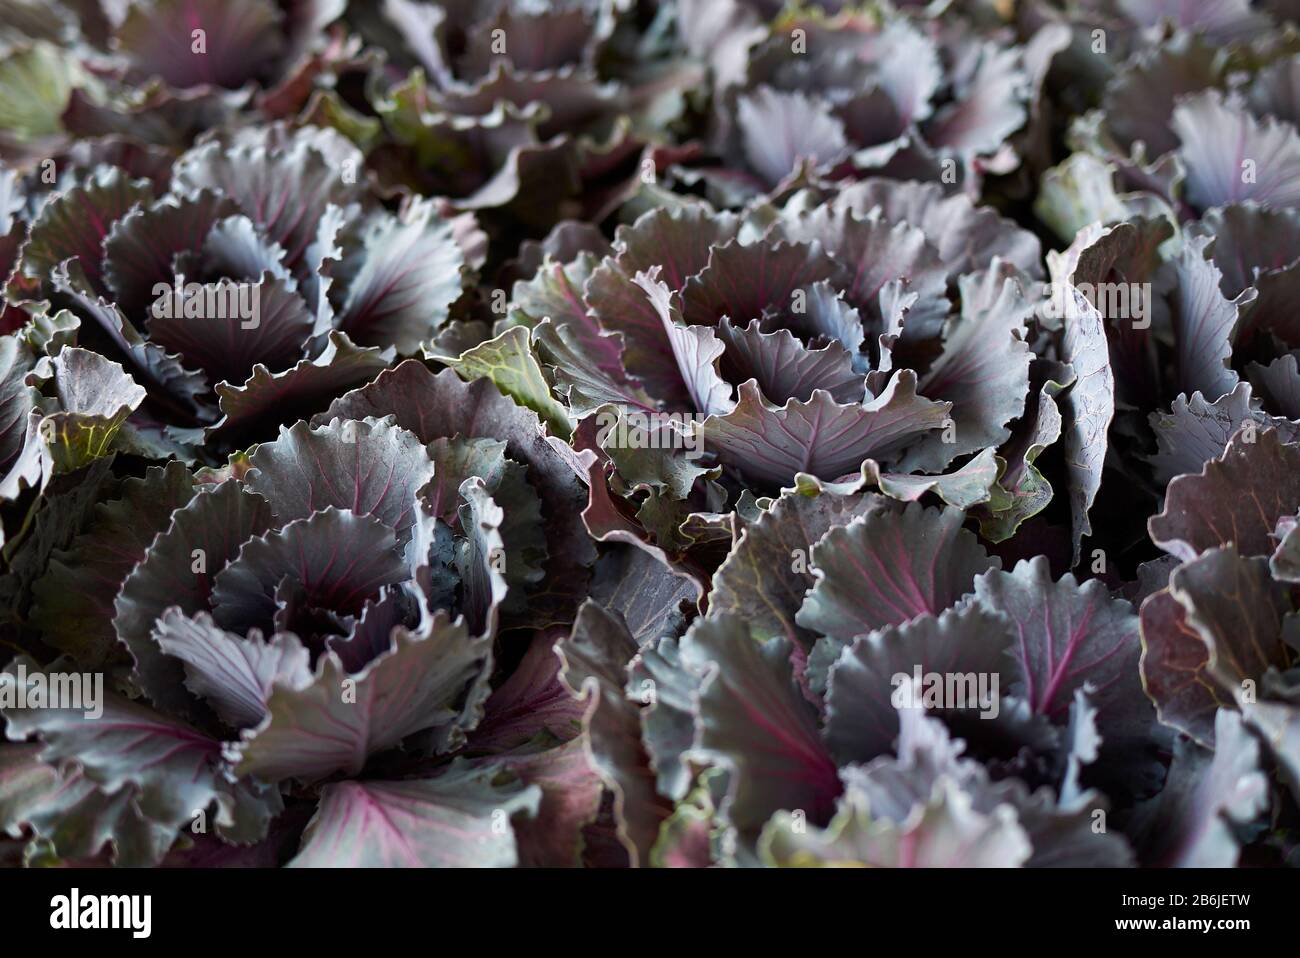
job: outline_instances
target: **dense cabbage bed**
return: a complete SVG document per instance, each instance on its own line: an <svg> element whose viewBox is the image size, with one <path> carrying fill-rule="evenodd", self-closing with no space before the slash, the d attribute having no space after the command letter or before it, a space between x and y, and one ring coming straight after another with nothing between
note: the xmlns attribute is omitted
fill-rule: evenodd
<svg viewBox="0 0 1300 958"><path fill-rule="evenodd" d="M767 0L353 0L12 0L0 5L0 665L0 860L8 864L291 866L1221 866L1294 864L1300 811L1300 134L1300 9L1287 1L1074 0L787 4Z"/></svg>

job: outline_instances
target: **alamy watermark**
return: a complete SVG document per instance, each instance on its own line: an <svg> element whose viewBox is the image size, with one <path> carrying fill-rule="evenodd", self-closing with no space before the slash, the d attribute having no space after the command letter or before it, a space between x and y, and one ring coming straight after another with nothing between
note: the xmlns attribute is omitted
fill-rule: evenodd
<svg viewBox="0 0 1300 958"><path fill-rule="evenodd" d="M102 717L104 700L104 676L102 672L88 673L35 671L29 674L24 663L18 662L14 672L0 672L0 710L49 709L65 709L83 712L85 718L92 720Z"/></svg>
<svg viewBox="0 0 1300 958"><path fill-rule="evenodd" d="M152 315L157 318L174 319L180 318L238 320L242 329L256 329L260 324L260 296L261 288L259 283L223 281L211 284L186 283L179 277L173 284L159 283L153 287L154 302L151 307Z"/></svg>
<svg viewBox="0 0 1300 958"><path fill-rule="evenodd" d="M1107 320L1129 322L1134 330L1146 330L1151 324L1153 292L1151 283L1082 283L1074 284L1047 282L1041 288L1042 301L1039 306L1040 317L1057 320L1079 318L1081 311L1075 291Z"/></svg>
<svg viewBox="0 0 1300 958"><path fill-rule="evenodd" d="M151 934L151 896L146 894L121 895L93 894L81 894L79 888L73 887L68 895L55 895L51 900L50 927L55 930L108 929L130 930L135 939L149 938Z"/></svg>
<svg viewBox="0 0 1300 958"><path fill-rule="evenodd" d="M916 664L912 673L898 672L891 677L891 703L895 709L924 709L928 710L979 709L981 719L995 719L1000 711L999 674L995 672L923 672L922 665Z"/></svg>
<svg viewBox="0 0 1300 958"><path fill-rule="evenodd" d="M597 413L597 442L604 448L633 449L661 449L684 450L687 458L696 458L703 454L703 440L698 427L707 417L701 414L670 412L649 412L634 410L615 411L603 410Z"/></svg>

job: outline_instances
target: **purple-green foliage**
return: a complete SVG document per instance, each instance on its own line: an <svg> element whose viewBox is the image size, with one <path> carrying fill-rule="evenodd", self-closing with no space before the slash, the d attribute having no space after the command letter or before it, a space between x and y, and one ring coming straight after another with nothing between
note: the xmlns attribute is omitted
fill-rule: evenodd
<svg viewBox="0 0 1300 958"><path fill-rule="evenodd" d="M0 611L0 859L28 864L296 867L1236 866L1293 864L1300 821L1300 399L1300 69L1286 3L1133 1L782 6L762 0L561 0L548 4L241 0L17 1L0 10Z"/></svg>

